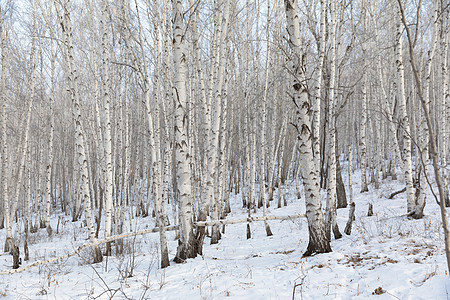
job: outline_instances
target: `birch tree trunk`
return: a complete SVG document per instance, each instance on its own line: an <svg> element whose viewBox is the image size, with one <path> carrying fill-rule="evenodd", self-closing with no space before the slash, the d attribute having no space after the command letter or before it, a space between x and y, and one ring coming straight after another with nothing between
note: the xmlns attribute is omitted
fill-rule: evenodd
<svg viewBox="0 0 450 300"><path fill-rule="evenodd" d="M440 121L442 122L441 126L442 146L441 153L442 175L445 193L446 207L450 207L449 188L450 173L448 168L450 157L449 153L450 151L450 82L449 73L448 69L449 47L448 43L449 39L449 30L444 26L446 25L445 20L448 21L449 11L448 6L446 9L440 8L442 14L439 19L439 37L440 41L439 46L440 62L442 82L442 90L441 94L442 100L441 105L442 109ZM441 1L437 5L444 5L445 2Z"/></svg>
<svg viewBox="0 0 450 300"><path fill-rule="evenodd" d="M165 200L162 196L161 190L162 180L161 139L160 112L159 106L160 104L160 79L161 75L160 68L161 52L159 40L159 35L158 20L154 21L155 41L157 50L156 57L156 68L154 78L155 87L154 88L154 123L153 127L154 134L152 156L153 167L154 193L153 200L155 204L157 223L160 229L161 268L164 268L170 265L169 260L169 254L167 246L167 240L165 232L166 220L167 216L166 211L166 205ZM148 113L150 117L150 100L147 96L147 101L146 103ZM155 16L158 16L157 4L152 7Z"/></svg>
<svg viewBox="0 0 450 300"><path fill-rule="evenodd" d="M89 185L89 175L85 143L86 143L82 125L82 118L80 102L78 91L78 82L77 71L75 67L74 56L74 49L72 35L72 30L70 17L69 0L65 0L62 4L63 16L59 11L60 24L62 28L64 37L64 42L66 49L66 57L65 57L68 68L68 72L67 77L69 84L67 88L72 100L75 129L75 142L76 154L78 165L81 175L81 179L80 190L85 210L85 218L87 223L89 238L91 242L95 244L97 240L95 236L95 230L92 217L91 200ZM94 263L101 262L103 258L99 246L93 246L94 254Z"/></svg>
<svg viewBox="0 0 450 300"><path fill-rule="evenodd" d="M107 25L106 23L108 11L108 4L107 0L102 0L101 26L102 34L102 56L103 90L103 99L105 127L104 134L104 139L105 177L105 191L104 195L105 207L105 238L110 238L112 231L112 215L113 193L113 178L112 155L112 145L110 111L110 103L111 99L110 95L109 62L109 45ZM107 241L106 245L105 256L111 256L111 243Z"/></svg>
<svg viewBox="0 0 450 300"><path fill-rule="evenodd" d="M51 235L52 229L50 223L50 214L52 193L51 184L54 150L54 129L55 125L54 116L54 110L53 110L55 99L55 68L56 54L53 40L50 41L51 47L51 86L49 104L50 126L49 131L49 146L47 163L46 176L46 216L45 223L47 230L48 234ZM49 10L51 10L52 6L51 4Z"/></svg>
<svg viewBox="0 0 450 300"><path fill-rule="evenodd" d="M172 0L173 10L172 18L173 34L173 52L175 69L174 86L175 116L175 143L176 169L177 191L179 204L180 234L175 262L182 262L189 258L194 258L197 254L196 242L193 230L193 216L191 198L192 200L190 161L189 148L187 134L187 124L188 126L187 113L186 72L185 37L183 32L183 9L182 0Z"/></svg>
<svg viewBox="0 0 450 300"><path fill-rule="evenodd" d="M319 64L317 73L316 84L316 98L313 104L313 110L314 114L313 117L312 129L314 137L313 145L314 157L317 170L320 168L320 125L321 113L322 81L324 64L325 58L326 36L326 19L328 0L321 0L320 3L321 12L320 27L319 59Z"/></svg>
<svg viewBox="0 0 450 300"><path fill-rule="evenodd" d="M430 138L430 154L432 159L436 182L439 193L439 202L441 213L442 223L444 234L445 249L448 271L450 271L450 235L446 209L445 206L445 193L440 173L438 162L436 139L431 119L429 106L427 104L423 95L422 85L421 81L414 57L414 46L410 30L405 17L402 0L398 0L398 4L401 21L402 22L407 34L409 46L410 61L418 93L419 98L422 104L423 111L426 119Z"/></svg>
<svg viewBox="0 0 450 300"><path fill-rule="evenodd" d="M337 35L336 37L337 19L337 5L336 1L332 1L331 6L331 32L330 36L331 40L330 71L330 80L328 110L328 176L327 193L326 222L325 220L327 235L330 240L331 238L330 228L332 229L336 239L342 237L339 230L336 220L336 181L337 177L336 174L337 170L336 163L336 117L335 113L336 109L336 92L335 94L336 86L336 43Z"/></svg>
<svg viewBox="0 0 450 300"><path fill-rule="evenodd" d="M9 187L8 183L9 179L7 175L9 168L7 134L7 125L6 106L7 102L6 93L6 47L7 33L4 26L4 13L0 8L0 27L1 49L1 61L2 67L1 78L2 118L2 187L3 193L2 197L3 199L4 221L6 229L6 236L7 234L4 250L4 252L8 252L14 246L12 238L12 229L9 204Z"/></svg>
<svg viewBox="0 0 450 300"><path fill-rule="evenodd" d="M319 182L318 175L318 169L315 165L310 136L311 136L310 108L307 88L305 82L305 75L303 71L304 65L303 66L300 32L300 27L298 13L298 0L284 0L286 13L287 29L289 36L289 44L292 51L292 56L287 69L292 73L293 77L291 84L291 90L297 109L296 111L298 136L302 167L302 174L305 190L306 214L308 223L309 235L309 243L304 256L308 256L317 253L326 253L332 251L329 240L326 235L326 231L321 207Z"/></svg>
<svg viewBox="0 0 450 300"><path fill-rule="evenodd" d="M415 207L415 193L413 184L412 169L411 137L410 123L407 112L407 108L405 86L405 80L403 60L403 39L402 34L403 32L401 22L401 14L397 9L396 14L396 48L397 86L397 94L399 98L399 103L400 123L402 128L403 140L403 165L404 179L406 184L407 206L407 213L411 212Z"/></svg>
<svg viewBox="0 0 450 300"><path fill-rule="evenodd" d="M423 173L421 176L419 170L419 175L420 179L418 185L416 193L415 206L413 211L411 211L411 216L416 219L419 219L423 217L423 213L426 202L427 180L429 177L429 152L428 148L429 142L429 133L426 121L426 117L423 112L419 116L420 121L419 132L419 139L418 143L420 148L418 153L421 166L419 169ZM423 98L429 108L430 106L430 87L432 64L438 40L438 18L439 10L438 5L435 5L433 16L433 28L432 26L433 34L431 48L428 53L428 56L425 68L424 93ZM445 157L445 152L443 156Z"/></svg>
<svg viewBox="0 0 450 300"><path fill-rule="evenodd" d="M367 66L364 65L362 84L362 106L361 110L360 133L360 139L361 165L361 193L368 192L367 177L367 147L366 142L367 120L368 119L367 112L367 69L366 71ZM363 32L366 32L367 22L366 10L365 7L366 3L364 0L363 5L363 25L364 27ZM366 47L363 43L362 48L363 57L367 56Z"/></svg>
<svg viewBox="0 0 450 300"><path fill-rule="evenodd" d="M216 170L217 151L219 140L219 128L221 116L223 112L221 111L222 103L222 92L225 73L226 60L225 51L226 41L228 29L230 0L225 0L221 3L224 5L221 24L219 25L221 29L219 37L220 42L218 51L219 54L217 67L217 80L215 83L215 97L217 111L210 137L211 141L210 148L210 152L211 158L208 162L209 172L210 176L209 180L210 180L216 183L208 189L208 197L213 206L212 213L212 220L219 220L219 199L213 199L214 191L218 183L216 180L217 175ZM211 240L211 244L216 244L220 238L219 226L217 225L212 227ZM219 7L214 8L219 10Z"/></svg>
<svg viewBox="0 0 450 300"><path fill-rule="evenodd" d="M269 75L269 70L271 54L270 39L270 0L268 0L268 4L267 33L267 46L266 53L267 51L266 67L265 78L264 93L262 98L261 109L261 141L260 172L260 177L261 193L263 209L263 216L267 216L267 199L265 189L265 171L266 139L266 107L268 87ZM270 228L269 224L266 220L264 223L267 236L273 235Z"/></svg>
<svg viewBox="0 0 450 300"><path fill-rule="evenodd" d="M391 165L391 171L392 179L395 180L396 178L396 161L401 161L398 142L396 135L396 130L395 126L393 106L389 102L389 95L386 89L386 76L383 76L383 58L379 54L377 64L377 72L379 83L382 93L384 100L381 105L383 111L387 119L387 124L389 136L392 138L388 139L389 145L388 147L390 155L389 156L389 162ZM379 34L378 27L375 23L375 42L380 48ZM389 91L389 84L387 84Z"/></svg>

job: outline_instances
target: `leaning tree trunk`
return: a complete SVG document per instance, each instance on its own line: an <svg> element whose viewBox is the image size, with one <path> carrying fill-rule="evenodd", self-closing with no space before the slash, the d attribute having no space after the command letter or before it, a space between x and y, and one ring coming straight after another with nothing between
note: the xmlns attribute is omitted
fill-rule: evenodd
<svg viewBox="0 0 450 300"><path fill-rule="evenodd" d="M289 71L293 73L291 84L291 90L295 104L297 108L296 112L297 120L296 124L298 132L300 159L302 166L302 174L305 190L306 214L308 223L309 235L309 243L306 251L303 255L308 256L317 253L326 253L332 251L329 240L326 235L320 198L320 190L318 174L318 169L315 163L312 150L310 114L309 116L310 106L308 96L308 91L305 82L306 77L303 68L300 32L300 28L298 12L298 0L284 0L285 6L287 26L287 30L289 34L289 44L292 51L292 56L288 64Z"/></svg>
<svg viewBox="0 0 450 300"><path fill-rule="evenodd" d="M427 180L429 177L429 152L428 148L429 142L429 132L427 127L426 118L423 112L419 115L420 125L418 129L419 133L419 139L418 143L421 151L419 152L421 168L419 168L424 174L419 173L420 181L419 179L416 195L415 207L413 211L411 211L411 216L416 219L419 219L423 217L423 213L426 202ZM430 107L430 87L432 64L437 45L438 31L438 26L437 28L439 10L436 4L433 17L433 28L434 32L432 42L432 46L428 54L425 70L426 70L424 85L424 90L425 92L423 96L427 106Z"/></svg>
<svg viewBox="0 0 450 300"><path fill-rule="evenodd" d="M103 258L95 236L95 230L92 217L91 200L89 185L89 175L85 145L86 143L83 131L81 109L77 83L78 77L77 72L75 67L72 31L70 18L69 1L67 0L63 4L63 16L58 12L64 36L64 42L66 47L65 52L66 57L65 57L68 68L68 73L67 77L69 86L68 87L68 91L70 94L73 106L73 113L75 128L75 141L76 155L78 163L78 167L81 174L81 180L80 189L85 211L85 217L87 224L90 240L94 245L94 263L101 262Z"/></svg>
<svg viewBox="0 0 450 300"><path fill-rule="evenodd" d="M430 155L432 159L435 177L439 193L439 200L445 244L445 249L448 271L450 271L450 234L445 203L445 193L443 184L440 173L435 134L431 119L429 106L424 97L421 80L414 58L414 48L411 33L405 17L402 0L398 0L401 20L406 31L409 44L410 61L418 93L419 98L422 104L423 111L426 119L430 140Z"/></svg>

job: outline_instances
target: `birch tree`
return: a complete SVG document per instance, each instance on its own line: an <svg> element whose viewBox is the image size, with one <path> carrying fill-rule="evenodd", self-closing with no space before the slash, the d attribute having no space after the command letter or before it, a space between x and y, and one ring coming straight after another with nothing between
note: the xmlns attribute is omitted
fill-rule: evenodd
<svg viewBox="0 0 450 300"><path fill-rule="evenodd" d="M109 44L107 26L106 22L108 11L108 0L102 0L101 5L101 15L102 45L102 62L103 84L103 94L104 118L105 122L104 139L105 163L106 170L105 177L105 238L111 237L112 227L112 215L113 193L113 178L112 155L111 125L110 116L110 100L109 57ZM105 256L111 256L111 243L106 243L106 247Z"/></svg>
<svg viewBox="0 0 450 300"><path fill-rule="evenodd" d="M80 196L82 198L84 206L85 217L87 224L89 238L91 242L95 244L97 240L95 236L95 231L92 217L91 198L89 184L89 173L87 160L85 143L86 143L82 125L83 121L79 96L77 71L75 67L74 56L74 48L72 36L72 31L70 15L69 0L66 0L61 4L62 12L57 10L58 16L63 33L64 38L65 54L65 61L67 66L68 72L67 76L68 84L67 90L71 98L73 106L73 113L75 129L75 144L78 167L81 175ZM93 246L94 254L94 263L101 262L103 258L99 246Z"/></svg>
<svg viewBox="0 0 450 300"><path fill-rule="evenodd" d="M7 124L6 107L7 103L6 92L6 49L7 33L5 25L5 11L0 7L0 28L1 50L1 79L2 119L2 153L1 151L2 159L2 176L3 204L4 222L5 224L7 237L5 243L4 252L6 252L13 247L12 232L9 204L9 187L8 183L9 179L7 176L7 171L9 168L8 152L7 133Z"/></svg>
<svg viewBox="0 0 450 300"><path fill-rule="evenodd" d="M397 78L397 93L399 101L400 124L402 128L403 146L402 152L403 154L403 167L404 179L406 184L407 204L407 213L411 212L415 207L415 193L413 184L412 171L411 135L410 123L407 111L406 95L405 88L405 78L403 60L403 32L401 22L401 11L397 8L395 13L396 39L396 56Z"/></svg>
<svg viewBox="0 0 450 300"><path fill-rule="evenodd" d="M298 0L284 0L286 16L287 29L289 36L289 43L292 53L287 67L292 76L292 80L289 85L293 100L297 108L296 113L297 118L296 123L298 134L299 146L301 158L300 158L303 168L302 175L305 191L306 213L308 223L309 235L309 243L306 251L303 255L307 256L316 253L322 253L331 252L331 248L329 240L326 235L326 231L321 207L319 182L318 175L318 170L314 162L314 157L312 151L312 147L310 114L310 107L305 79L302 45L300 34L300 27L298 13Z"/></svg>
<svg viewBox="0 0 450 300"><path fill-rule="evenodd" d="M330 6L331 14L331 32L330 36L331 40L330 71L330 79L328 109L328 170L327 199L326 228L328 237L330 238L330 229L332 227L335 238L337 239L341 237L336 220L336 182L337 178L336 153L336 114L335 116L336 108L336 74L336 57L337 53L336 48L336 42L337 38L336 34L337 24L337 2L333 0Z"/></svg>
<svg viewBox="0 0 450 300"><path fill-rule="evenodd" d="M360 133L360 140L361 162L361 193L368 192L367 177L367 147L366 142L367 120L367 73L367 69L364 65L362 84L362 105L361 110ZM366 33L367 22L366 11L365 6L367 5L365 0L363 3L363 13L362 11L363 19L363 32ZM362 45L362 54L364 58L367 54L366 47L364 43Z"/></svg>
<svg viewBox="0 0 450 300"><path fill-rule="evenodd" d="M193 217L191 197L192 192L190 164L191 156L190 158L187 131L188 122L187 117L186 67L185 39L183 22L183 5L182 0L172 0L173 48L173 53L175 72L173 91L175 106L175 145L177 194L179 206L180 234L175 262L182 262L186 259L196 257L197 253L196 242L193 230Z"/></svg>
<svg viewBox="0 0 450 300"><path fill-rule="evenodd" d="M444 235L445 250L448 270L450 271L450 235L445 204L445 193L443 184L438 164L438 158L436 140L434 128L431 121L430 109L424 97L421 79L416 64L414 56L414 45L415 45L410 28L406 20L404 6L402 0L398 0L398 10L401 22L406 31L408 40L410 61L415 81L415 84L426 120L430 138L430 155L432 159L433 167L439 194L439 202L441 213L442 223ZM419 7L418 12L420 12L420 8L421 2L419 2Z"/></svg>
<svg viewBox="0 0 450 300"><path fill-rule="evenodd" d="M267 28L267 41L266 56L267 54L266 63L265 82L264 87L264 91L262 99L261 108L261 141L260 139L261 146L260 169L260 177L261 193L263 209L263 216L266 216L267 212L267 200L265 190L265 171L266 139L266 107L268 87L269 75L269 70L271 54L271 48L269 44L270 38L269 32L270 28L270 0L268 0L268 4L267 11L268 9ZM267 221L265 221L265 227L267 236L271 236L272 234L270 227Z"/></svg>

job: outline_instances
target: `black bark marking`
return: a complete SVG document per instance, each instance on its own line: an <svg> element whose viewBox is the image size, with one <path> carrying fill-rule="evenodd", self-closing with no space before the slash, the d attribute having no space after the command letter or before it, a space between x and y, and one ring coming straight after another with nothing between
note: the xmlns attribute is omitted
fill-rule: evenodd
<svg viewBox="0 0 450 300"><path fill-rule="evenodd" d="M293 8L289 0L285 0L285 3L286 11L290 10L294 9Z"/></svg>

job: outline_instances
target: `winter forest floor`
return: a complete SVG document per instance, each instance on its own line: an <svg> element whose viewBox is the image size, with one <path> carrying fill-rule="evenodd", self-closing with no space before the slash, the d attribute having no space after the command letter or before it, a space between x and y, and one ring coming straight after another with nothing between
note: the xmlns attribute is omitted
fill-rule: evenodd
<svg viewBox="0 0 450 300"><path fill-rule="evenodd" d="M332 253L302 258L308 242L307 224L305 218L286 221L269 221L273 234L270 238L266 236L263 222L251 223L252 239L246 240L246 223L228 225L218 245L209 245L209 239L205 238L204 255L180 264L171 263L164 271L159 268L158 247L158 234L151 234L125 239L125 255L105 258L102 263L91 265L86 262L91 258L89 250L58 263L39 266L17 274L0 275L0 299L239 299L294 299L301 299L450 299L450 282L447 275L439 209L430 192L425 211L426 216L420 220L408 220L404 215L406 211L405 193L397 195L393 200L386 199L389 194L404 187L400 181L385 180L378 191L371 186L368 193L359 193L359 172L354 173L354 197L356 204L356 219L350 236L345 235L339 240L332 240ZM49 238L45 230L30 235L30 260L22 265L68 253L87 242L85 229L80 222L73 223L67 215L59 227L59 233ZM290 215L305 212L304 201L296 198L294 184L288 186L288 206L277 209L275 200L267 211L274 215ZM242 209L240 197L232 195L232 212L227 218L232 219L246 216L246 210ZM132 220L133 230L141 230L155 226L153 220L148 217ZM0 253L0 270L11 269L12 260L10 254ZM168 233L170 259L175 256L177 243L174 231ZM338 220L342 233L348 217L348 208L338 210ZM374 204L374 216L366 217L369 202ZM3 229L0 233L0 242L4 242L6 233ZM51 222L55 232L57 220L56 216Z"/></svg>

